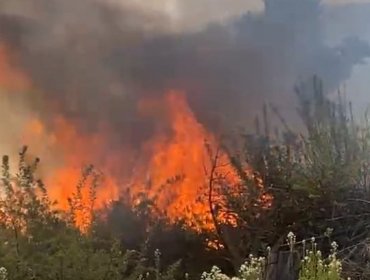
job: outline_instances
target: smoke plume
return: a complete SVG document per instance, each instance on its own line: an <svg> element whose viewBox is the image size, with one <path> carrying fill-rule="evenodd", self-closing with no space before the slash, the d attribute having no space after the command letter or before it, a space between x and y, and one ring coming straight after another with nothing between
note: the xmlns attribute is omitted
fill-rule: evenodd
<svg viewBox="0 0 370 280"><path fill-rule="evenodd" d="M289 116L295 111L292 90L297 81L308 78L315 74L323 78L328 91L336 89L341 83L350 77L352 67L370 55L370 46L356 37L346 39L336 47L329 47L325 43L321 13L322 9L318 0L266 0L264 12L244 15L224 23L215 23L195 32L171 32L171 19L159 13L139 9L133 5L94 0L12 0L2 5L0 11L0 42L11 47L17 58L14 63L28 75L37 90L27 97L27 102L32 109L40 114L46 123L56 114L60 114L74 121L82 132L95 132L101 124L108 125L114 133L112 147L125 143L130 146L138 146L150 136L160 118L143 116L136 105L144 97L162 96L168 89L180 89L185 91L191 107L201 122L210 129L228 131L225 129L241 125L248 125L265 101L274 103Z"/></svg>

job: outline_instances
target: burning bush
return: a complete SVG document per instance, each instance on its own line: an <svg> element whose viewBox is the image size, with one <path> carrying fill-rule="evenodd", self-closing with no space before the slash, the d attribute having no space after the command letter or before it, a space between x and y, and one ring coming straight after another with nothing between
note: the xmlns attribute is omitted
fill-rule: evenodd
<svg viewBox="0 0 370 280"><path fill-rule="evenodd" d="M96 234L91 231L82 233L75 225L75 211L79 211L75 203L71 203L71 212L62 212L55 210L55 205L50 201L42 181L37 179L35 173L39 160L30 161L24 148L20 153L20 158L17 171L14 175L10 172L9 157L3 157L0 208L0 225L1 229L0 238L0 264L7 269L1 271L1 278L6 279L88 279L136 279L144 275L150 275L149 279L160 273L165 278L166 273L173 275L176 266L170 266L171 272L159 271L159 267L151 266L147 258L140 251L127 250L123 251L120 242L106 236L102 239L98 239ZM86 179L91 172L90 168L88 172L81 177ZM75 189L79 192L79 186Z"/></svg>
<svg viewBox="0 0 370 280"><path fill-rule="evenodd" d="M166 277L166 266L172 276L176 267L182 276L186 270L191 275L197 275L216 264L232 274L236 272L249 254L258 255L265 251L268 244L272 244L271 255L290 247L284 241L288 231L293 230L301 237L315 235L324 255L330 253L330 248L324 245L334 237L344 248L336 254L343 258L344 273L366 275L367 270L356 265L366 264L366 258L360 258L354 253L362 250L368 239L367 202L368 131L368 127L358 128L350 114L346 116L344 103L335 104L328 101L323 97L320 85L316 80L313 98L307 103L306 95L302 96L302 115L308 131L299 138L289 131L281 138L257 133L248 139L246 149L247 170L235 158L233 168L242 182L235 185L217 171L218 152L214 153L210 158L211 167L206 187L209 192L216 186L218 195L223 194L223 199L220 204L210 193L207 210L213 224L212 229L191 227L187 216L182 220L159 214L162 208L155 202L156 196L147 196L143 190L133 201L133 196L129 194L96 208L97 190L103 182L103 175L91 166L83 170L79 181L71 195L67 209L58 210L58 204L52 202L42 181L37 179L38 159L33 158L22 149L17 171L12 175L8 157L3 158L2 175L1 222L1 248L0 263L6 267L10 279L45 279L73 279L80 277L84 279L106 279L118 279L146 274ZM218 213L234 216L235 223L227 224ZM160 270L153 253L158 249L162 252ZM329 234L322 235L328 227L332 228ZM181 258L181 263L172 264Z"/></svg>

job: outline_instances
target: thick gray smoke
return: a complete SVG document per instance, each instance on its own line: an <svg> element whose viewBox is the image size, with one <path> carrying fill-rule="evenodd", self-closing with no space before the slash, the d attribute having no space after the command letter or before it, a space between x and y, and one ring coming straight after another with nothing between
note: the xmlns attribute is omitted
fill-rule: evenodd
<svg viewBox="0 0 370 280"><path fill-rule="evenodd" d="M295 110L292 90L295 83L316 74L323 79L328 90L333 90L350 77L352 67L370 55L370 46L356 37L347 39L335 47L326 47L321 16L322 9L318 0L265 0L265 11L259 14L247 14L229 23L211 25L197 33L169 33L170 21L162 16L137 10L129 6L115 6L104 1L82 0L11 0L0 9L0 40L10 45L20 58L20 67L25 70L42 92L37 96L33 95L29 102L47 118L54 113L47 110L49 102L57 102L61 113L77 120L82 130L94 130L99 122L108 123L115 131L120 140L138 144L149 137L155 120L142 119L136 111L136 101L144 96L162 95L168 89L181 89L186 91L192 108L203 123L213 129L219 121L224 128L249 123L265 101L275 103L288 115Z"/></svg>

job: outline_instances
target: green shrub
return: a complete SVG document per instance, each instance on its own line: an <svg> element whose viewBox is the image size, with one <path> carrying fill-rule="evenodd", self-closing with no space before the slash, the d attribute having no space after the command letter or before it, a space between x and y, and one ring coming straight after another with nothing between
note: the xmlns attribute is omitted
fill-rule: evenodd
<svg viewBox="0 0 370 280"><path fill-rule="evenodd" d="M330 255L325 258L317 247L315 242L315 238L311 238L310 249L306 249L305 241L301 242L303 245L303 251L300 268L299 269L299 276L298 280L343 280L341 275L342 271L342 266L341 262L337 257L337 253L338 245L333 241L331 245L332 249ZM265 280L267 276L267 269L268 264L265 257L260 257L258 258L251 255L243 265L241 266L237 277L230 277L222 273L222 271L216 266L213 267L210 272L203 273L201 279L204 280ZM295 244L295 235L290 232L287 239L291 252L293 253Z"/></svg>
<svg viewBox="0 0 370 280"><path fill-rule="evenodd" d="M343 278L341 278L342 266L340 260L338 260L336 255L337 245L334 241L332 244L332 252L327 259L324 259L320 250L317 250L317 246L313 239L312 244L312 249L307 251L302 261L301 267L300 269L299 280L339 280Z"/></svg>
<svg viewBox="0 0 370 280"><path fill-rule="evenodd" d="M64 213L53 210L55 206L49 201L46 189L41 180L36 178L36 171L39 160L30 161L26 154L27 149L25 146L20 152L17 172L12 176L10 169L9 158L4 156L1 171L0 222L0 279L17 280L53 280L57 279L66 280L104 280L137 279L145 275L145 279L170 279L178 267L178 263L167 268L160 269L158 261L155 266L150 265L149 256L140 251L128 250L122 250L120 242L107 236L103 239L96 235L93 227L83 235L74 225L72 218Z"/></svg>

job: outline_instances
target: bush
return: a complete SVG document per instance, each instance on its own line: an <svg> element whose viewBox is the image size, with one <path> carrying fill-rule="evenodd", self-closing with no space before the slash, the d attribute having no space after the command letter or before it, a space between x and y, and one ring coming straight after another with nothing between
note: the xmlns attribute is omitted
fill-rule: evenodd
<svg viewBox="0 0 370 280"><path fill-rule="evenodd" d="M324 258L321 252L317 249L317 245L314 238L312 238L310 249L306 250L305 246L303 246L303 254L299 271L299 280L342 280L341 274L342 270L341 261L337 259L337 245L334 241L331 245L332 249L331 254L326 258ZM204 280L262 280L266 279L266 269L269 265L265 257L260 257L258 258L251 255L243 265L241 266L237 277L233 277L231 278L226 275L216 266L213 267L210 272L203 273L201 279ZM293 233L289 233L288 238L289 245L292 250L294 246L295 238Z"/></svg>
<svg viewBox="0 0 370 280"><path fill-rule="evenodd" d="M211 210L219 209L236 218L236 227L220 223L215 219L216 232L197 234L178 224L170 224L164 219L154 219L150 213L152 204L148 202L135 208L118 201L104 209L105 219L101 220L98 212L92 211L92 207L81 208L80 197L81 188L89 188L93 206L98 178L92 166L85 169L74 194L70 200L70 212L57 211L54 203L50 201L45 187L35 174L40 160L27 157L25 148L20 151L18 167L14 175L10 170L8 157L3 158L1 170L0 213L0 263L5 269L0 271L0 277L11 279L87 279L172 279L183 278L187 270L187 278L197 278L202 271L212 269L202 276L208 279L229 279L217 268L210 269L214 263L229 275L238 274L239 279L264 279L269 272L264 269L267 260L253 257L263 255L268 244L272 244L270 253L274 254L291 246L284 242L289 231L294 231L300 240L307 236L316 236L315 246L321 247L320 253L314 246L307 252L303 250L300 274L301 279L340 279L341 265L345 275L357 279L366 279L370 274L368 253L370 220L370 126L367 121L360 127L355 122L350 109L340 100L336 103L326 100L320 83L316 80L310 93L299 90L301 105L300 111L306 130L300 134L292 132L284 121L285 131L275 136L271 135L266 108L264 112L264 134L258 126L255 134L246 136L245 153L233 161L244 183L236 188L222 184L227 200L225 205L210 205ZM334 237L344 248L338 252L328 245ZM221 244L216 251L206 246L207 240L218 240ZM87 217L88 223L77 219L80 213ZM153 255L157 248L164 253L159 262L159 254ZM331 235L321 234L331 227ZM243 264L243 260L249 255L248 261Z"/></svg>
<svg viewBox="0 0 370 280"><path fill-rule="evenodd" d="M272 249L275 253L284 248L285 237L289 231L295 232L298 238L303 239L308 236L315 236L324 254L330 253L329 238L322 234L328 227L333 230L332 237L344 247L338 254L344 258L343 268L348 275L358 279L369 276L368 260L370 256L368 253L370 217L370 148L370 126L367 117L359 126L352 113L351 105L345 102L340 93L337 100L331 101L327 99L321 82L316 78L312 84L304 84L297 88L297 94L300 102L299 111L303 125L301 131L293 131L274 106L264 108L262 122L256 120L256 132L245 136L245 145L242 154L237 154L234 158L234 163L244 181L238 192L232 192L232 187L225 188L225 193L228 198L227 210L237 217L237 227L222 233L229 242L228 247L238 252L230 252L228 256L246 256L250 254L258 255L262 253L268 244L272 244ZM269 120L272 115L281 121L283 128L274 130ZM240 265L240 259L230 257L233 263Z"/></svg>
<svg viewBox="0 0 370 280"><path fill-rule="evenodd" d="M25 280L30 279L50 280L61 279L66 280L83 279L87 280L120 279L137 279L145 275L147 279L170 279L175 272L178 264L173 265L167 269L159 270L159 264L151 266L147 256L139 251L130 250L122 251L120 242L106 236L103 240L96 235L93 230L83 233L75 227L73 218L74 208L67 214L54 210L54 204L49 201L47 192L41 180L35 177L37 167L39 160L30 161L26 156L27 148L23 148L20 153L18 169L15 175L11 174L8 156L3 157L0 205L0 264L4 267L0 268L0 278L12 280Z"/></svg>

